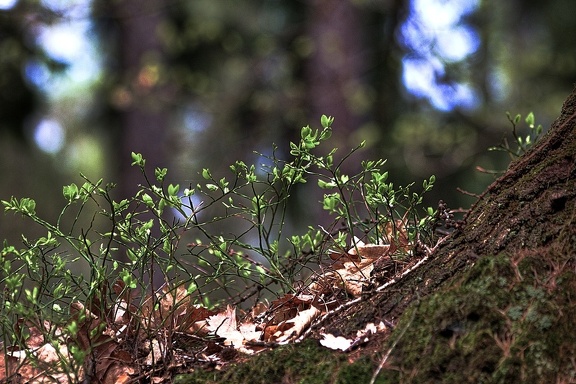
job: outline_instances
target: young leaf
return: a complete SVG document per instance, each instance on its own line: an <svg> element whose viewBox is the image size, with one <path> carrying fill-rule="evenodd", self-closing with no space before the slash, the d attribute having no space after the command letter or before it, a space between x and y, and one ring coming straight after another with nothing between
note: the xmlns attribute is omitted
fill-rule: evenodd
<svg viewBox="0 0 576 384"><path fill-rule="evenodd" d="M35 215L35 210L36 204L35 200L34 200L30 198L21 198L20 201L19 206L19 210L23 213L25 213L31 215Z"/></svg>
<svg viewBox="0 0 576 384"><path fill-rule="evenodd" d="M535 120L533 112L530 112L527 116L525 120L527 124L528 124L530 128L534 128L534 122Z"/></svg>
<svg viewBox="0 0 576 384"><path fill-rule="evenodd" d="M205 168L203 168L202 173L202 177L207 180L210 180L211 178L212 177L210 172L209 169Z"/></svg>
<svg viewBox="0 0 576 384"><path fill-rule="evenodd" d="M71 184L63 187L63 194L64 198L70 202L70 203L78 198L78 194L79 190L77 185L73 183Z"/></svg>
<svg viewBox="0 0 576 384"><path fill-rule="evenodd" d="M155 170L155 175L156 179L158 182L162 182L164 179L168 171L167 168L161 168L157 167Z"/></svg>
<svg viewBox="0 0 576 384"><path fill-rule="evenodd" d="M137 165L140 167L144 167L145 163L145 159L143 158L142 154L139 153L131 152L131 156L133 161L131 165L133 165L131 166Z"/></svg>
<svg viewBox="0 0 576 384"><path fill-rule="evenodd" d="M318 182L318 186L323 189L328 189L336 187L336 183L333 181L326 182L326 181L319 179Z"/></svg>
<svg viewBox="0 0 576 384"><path fill-rule="evenodd" d="M323 128L327 128L331 126L334 121L334 117L323 115L321 117L321 124Z"/></svg>
<svg viewBox="0 0 576 384"><path fill-rule="evenodd" d="M322 130L322 131L320 135L320 140L324 141L329 139L330 138L332 134L332 130L330 128L326 127Z"/></svg>
<svg viewBox="0 0 576 384"><path fill-rule="evenodd" d="M142 196L142 200L146 205L148 208L152 208L154 207L154 203L152 197L149 195L145 193Z"/></svg>
<svg viewBox="0 0 576 384"><path fill-rule="evenodd" d="M168 187L168 195L171 196L177 196L179 189L179 184L173 185L174 184L170 184Z"/></svg>

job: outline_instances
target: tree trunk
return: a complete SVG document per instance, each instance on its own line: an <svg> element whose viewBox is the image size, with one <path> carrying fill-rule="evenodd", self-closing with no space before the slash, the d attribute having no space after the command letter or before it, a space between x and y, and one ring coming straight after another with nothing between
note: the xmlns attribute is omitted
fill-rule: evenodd
<svg viewBox="0 0 576 384"><path fill-rule="evenodd" d="M130 152L141 152L146 160L146 168L149 175L153 176L155 167L167 167L167 152L166 145L169 116L163 96L161 73L163 60L163 50L157 31L163 16L164 2L159 0L123 0L109 2L110 10L118 25L117 48L121 84L113 96L120 118L118 151L119 187L122 198L133 196L137 191L138 185L143 183L143 178L138 167L131 167Z"/></svg>
<svg viewBox="0 0 576 384"><path fill-rule="evenodd" d="M362 75L366 72L362 63L366 63L361 24L362 16L360 9L349 0L313 0L309 6L309 20L308 33L314 41L315 50L308 64L307 76L310 90L309 101L311 117L310 121L316 122L322 114L334 116L338 127L332 136L336 146L345 154L350 147L348 140L349 136L361 125L363 117L353 107L352 99L355 93L362 91Z"/></svg>
<svg viewBox="0 0 576 384"><path fill-rule="evenodd" d="M576 332L572 324L576 314L576 109L576 89L563 105L562 113L545 136L530 150L511 165L506 173L489 186L472 207L455 231L442 240L433 253L396 278L369 292L355 304L335 311L314 327L313 339L329 333L354 339L357 331L365 328L367 323L386 323L388 330L367 337L364 344L345 355L327 350L310 341L277 349L230 368L222 377L235 382L313 382L324 370L333 369L330 382L394 382L503 382L575 382Z"/></svg>

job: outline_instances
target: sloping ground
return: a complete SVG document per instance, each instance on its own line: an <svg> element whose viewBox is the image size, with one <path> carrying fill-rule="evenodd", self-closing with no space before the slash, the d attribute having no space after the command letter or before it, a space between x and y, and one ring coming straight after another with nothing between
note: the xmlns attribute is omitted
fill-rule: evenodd
<svg viewBox="0 0 576 384"><path fill-rule="evenodd" d="M192 374L178 377L176 383L226 382L241 383L324 383L405 382L474 382L529 383L576 382L576 329L572 326L576 313L576 94L574 91L563 105L562 113L542 140L488 188L467 215L463 224L441 244L431 257L393 284L369 292L354 304L335 312L315 325L306 342L278 348L228 366L223 370L200 369ZM351 338L368 323L392 324L391 331L378 333L350 353L328 351L315 340L322 332Z"/></svg>

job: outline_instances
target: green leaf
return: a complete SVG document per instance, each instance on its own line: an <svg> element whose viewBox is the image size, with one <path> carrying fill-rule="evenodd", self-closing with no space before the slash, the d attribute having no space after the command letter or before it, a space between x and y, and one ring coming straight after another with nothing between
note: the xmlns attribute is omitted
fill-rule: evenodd
<svg viewBox="0 0 576 384"><path fill-rule="evenodd" d="M6 287L8 291L12 291L19 290L23 283L24 279L24 275L19 273L15 273L10 275L5 278Z"/></svg>
<svg viewBox="0 0 576 384"><path fill-rule="evenodd" d="M177 196L179 189L179 184L173 185L174 184L170 184L167 189L168 191L168 195L171 196Z"/></svg>
<svg viewBox="0 0 576 384"><path fill-rule="evenodd" d="M238 173L241 171L246 171L247 169L247 168L246 164L242 161L236 161L235 164L230 166L230 168L234 173Z"/></svg>
<svg viewBox="0 0 576 384"><path fill-rule="evenodd" d="M163 246L163 250L166 254L170 255L172 250L172 244L169 237L168 239L168 237L164 239Z"/></svg>
<svg viewBox="0 0 576 384"><path fill-rule="evenodd" d="M328 211L330 212L334 212L339 204L341 202L340 197L337 193L332 193L334 194L330 194L324 195L323 202L323 209Z"/></svg>
<svg viewBox="0 0 576 384"><path fill-rule="evenodd" d="M19 204L19 209L21 212L32 216L35 215L35 210L36 204L35 200L34 200L30 198L21 198Z"/></svg>
<svg viewBox="0 0 576 384"><path fill-rule="evenodd" d="M321 117L321 124L323 128L327 128L331 126L334 121L334 117L323 115Z"/></svg>
<svg viewBox="0 0 576 384"><path fill-rule="evenodd" d="M301 128L301 137L304 141L305 140L311 137L312 130L309 126L305 126Z"/></svg>
<svg viewBox="0 0 576 384"><path fill-rule="evenodd" d="M15 202L15 198L13 196L10 201L2 200L1 199L2 204L4 207L6 212L10 210L16 209L16 208L13 203Z"/></svg>
<svg viewBox="0 0 576 384"><path fill-rule="evenodd" d="M228 187L229 183L225 178L221 178L219 181L219 184L222 189L227 190L227 185Z"/></svg>
<svg viewBox="0 0 576 384"><path fill-rule="evenodd" d="M77 334L79 330L78 323L75 321L71 321L66 327L67 332L69 336L75 337Z"/></svg>
<svg viewBox="0 0 576 384"><path fill-rule="evenodd" d="M536 128L536 134L539 135L542 133L543 129L542 125L539 124Z"/></svg>
<svg viewBox="0 0 576 384"><path fill-rule="evenodd" d="M193 281L188 285L187 290L187 294L191 295L191 294L195 292L198 288L197 284Z"/></svg>
<svg viewBox="0 0 576 384"><path fill-rule="evenodd" d="M246 174L246 180L248 183L252 183L256 182L257 178L255 171L255 167L252 165L249 170Z"/></svg>
<svg viewBox="0 0 576 384"><path fill-rule="evenodd" d="M530 128L534 128L534 122L535 120L533 112L530 112L527 116L525 120L527 124L528 124Z"/></svg>
<svg viewBox="0 0 576 384"><path fill-rule="evenodd" d="M301 243L300 236L294 235L288 240L296 247L298 247L300 244Z"/></svg>
<svg viewBox="0 0 576 384"><path fill-rule="evenodd" d="M294 143L292 142L290 142L290 154L293 156L298 156L300 152L300 151L299 147Z"/></svg>
<svg viewBox="0 0 576 384"><path fill-rule="evenodd" d="M124 269L120 272L120 276L122 280L125 284L127 288L133 289L137 288L137 285L135 280L132 275L128 270Z"/></svg>
<svg viewBox="0 0 576 384"><path fill-rule="evenodd" d="M113 201L113 209L115 213L119 213L123 211L128 207L129 203L130 202L126 199L121 200L123 201L117 202Z"/></svg>
<svg viewBox="0 0 576 384"><path fill-rule="evenodd" d="M71 202L79 198L78 192L79 192L78 186L74 183L71 184L63 187L63 195L66 200L71 203Z"/></svg>
<svg viewBox="0 0 576 384"><path fill-rule="evenodd" d="M151 196L145 193L141 196L142 200L148 208L153 208L154 206L154 202Z"/></svg>
<svg viewBox="0 0 576 384"><path fill-rule="evenodd" d="M85 196L87 197L90 194L96 189L96 186L88 182L85 182L82 186L80 190L80 193ZM102 180L101 178L100 180Z"/></svg>
<svg viewBox="0 0 576 384"><path fill-rule="evenodd" d="M166 207L167 201L167 200L163 198L159 200L157 210L158 208L158 212L162 213L163 212L165 207Z"/></svg>
<svg viewBox="0 0 576 384"><path fill-rule="evenodd" d="M161 168L157 167L155 170L155 175L156 179L158 182L162 182L167 174L168 171L167 168Z"/></svg>
<svg viewBox="0 0 576 384"><path fill-rule="evenodd" d="M143 158L142 154L133 152L131 152L132 162L131 166L137 165L140 167L144 167L145 163L145 159Z"/></svg>
<svg viewBox="0 0 576 384"><path fill-rule="evenodd" d="M265 205L262 201L259 196L255 196L251 199L252 207L252 211L254 215L257 215L264 209Z"/></svg>
<svg viewBox="0 0 576 384"><path fill-rule="evenodd" d="M333 181L329 181L327 182L323 180L319 179L318 182L318 186L323 189L330 189L336 187L336 183Z"/></svg>
<svg viewBox="0 0 576 384"><path fill-rule="evenodd" d="M332 135L332 131L330 128L326 127L322 130L322 131L320 135L320 140L323 141L328 140Z"/></svg>
<svg viewBox="0 0 576 384"><path fill-rule="evenodd" d="M211 173L208 168L203 168L202 173L202 177L207 180L211 180L212 176L211 177Z"/></svg>

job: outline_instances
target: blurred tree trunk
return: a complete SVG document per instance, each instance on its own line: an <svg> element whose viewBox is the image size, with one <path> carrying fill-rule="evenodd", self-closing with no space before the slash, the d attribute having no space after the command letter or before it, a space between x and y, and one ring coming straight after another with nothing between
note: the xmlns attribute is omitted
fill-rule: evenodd
<svg viewBox="0 0 576 384"><path fill-rule="evenodd" d="M163 61L163 50L158 34L158 28L163 18L164 2L160 0L106 0L107 7L115 21L116 29L116 46L118 83L112 94L112 102L118 113L119 121L118 131L116 135L118 152L118 171L119 191L122 197L133 196L143 179L139 169L131 166L130 152L141 152L146 160L147 173L152 176L155 167L167 166L166 145L169 116L164 105L161 74Z"/></svg>
<svg viewBox="0 0 576 384"><path fill-rule="evenodd" d="M362 76L365 72L364 64L366 60L363 56L366 51L363 43L361 10L349 0L312 0L309 7L308 34L312 40L315 49L308 63L307 72L307 81L310 90L308 95L311 115L308 121L317 122L322 114L330 115L335 117L334 145L338 147L343 151L348 147L347 139L350 133L359 127L363 117L354 110L352 100L356 92L361 92L362 86Z"/></svg>

